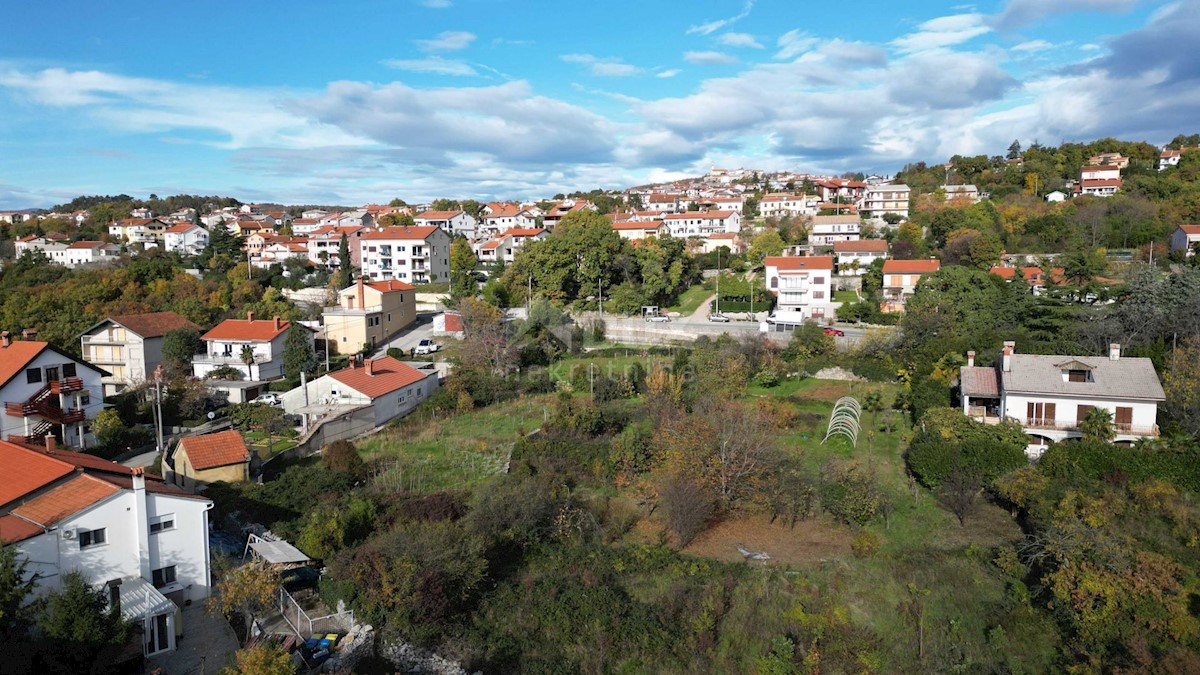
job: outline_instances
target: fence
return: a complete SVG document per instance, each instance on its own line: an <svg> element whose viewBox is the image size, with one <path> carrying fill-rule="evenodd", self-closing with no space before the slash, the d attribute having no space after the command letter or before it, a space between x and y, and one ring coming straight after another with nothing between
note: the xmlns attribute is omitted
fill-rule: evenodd
<svg viewBox="0 0 1200 675"><path fill-rule="evenodd" d="M297 636L303 639L316 635L322 635L330 633L344 633L354 624L353 610L348 610L312 617L300 602L285 589L280 587L278 597L277 608L281 616ZM310 589L311 597L302 597L310 605L308 610L315 610L320 613L329 611L316 597Z"/></svg>
<svg viewBox="0 0 1200 675"><path fill-rule="evenodd" d="M334 441L350 439L372 431L375 427L375 411L373 406L367 405L318 422L316 426L295 446L272 457L263 463L261 469L263 481L272 479L279 466L291 460L316 454L325 445Z"/></svg>

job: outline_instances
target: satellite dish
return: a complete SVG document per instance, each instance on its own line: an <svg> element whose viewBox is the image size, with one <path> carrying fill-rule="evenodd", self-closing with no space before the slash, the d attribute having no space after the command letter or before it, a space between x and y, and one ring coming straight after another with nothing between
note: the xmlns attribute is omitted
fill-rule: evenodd
<svg viewBox="0 0 1200 675"><path fill-rule="evenodd" d="M207 413L207 417L210 421L216 418L216 414L215 411L210 411Z"/></svg>

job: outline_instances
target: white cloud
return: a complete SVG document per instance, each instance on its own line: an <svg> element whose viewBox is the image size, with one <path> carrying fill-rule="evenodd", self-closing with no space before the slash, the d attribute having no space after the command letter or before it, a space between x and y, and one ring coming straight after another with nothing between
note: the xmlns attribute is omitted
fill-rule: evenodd
<svg viewBox="0 0 1200 675"><path fill-rule="evenodd" d="M926 21L918 25L917 31L893 40L891 44L902 53L912 53L948 47L964 43L978 36L988 33L991 29L985 23L983 14L969 13L939 17Z"/></svg>
<svg viewBox="0 0 1200 675"><path fill-rule="evenodd" d="M754 4L754 0L746 0L740 13L730 18L716 20L701 24L689 27L685 34L693 34L708 35L726 26L730 25L747 17L753 9Z"/></svg>
<svg viewBox="0 0 1200 675"><path fill-rule="evenodd" d="M565 54L559 57L563 62L586 65L592 74L597 76L614 77L630 76L640 73L642 69L636 66L624 63L614 58L602 58L589 54Z"/></svg>
<svg viewBox="0 0 1200 675"><path fill-rule="evenodd" d="M1003 10L997 15L991 17L991 21L999 30L1012 30L1041 20L1054 15L1083 12L1120 12L1130 10L1146 0L1057 0L1050 2L1043 0L1010 0Z"/></svg>
<svg viewBox="0 0 1200 675"><path fill-rule="evenodd" d="M1053 44L1045 40L1036 39L1033 40L1022 42L1010 48L1011 51L1026 52L1040 51L1053 48Z"/></svg>
<svg viewBox="0 0 1200 675"><path fill-rule="evenodd" d="M415 41L419 49L426 52L443 51L456 51L468 47L476 38L475 34L465 31L446 31L439 33L434 39L423 39Z"/></svg>
<svg viewBox="0 0 1200 675"><path fill-rule="evenodd" d="M720 35L717 40L720 44L731 47L740 47L762 49L763 45L753 36L747 33L741 33L731 32Z"/></svg>
<svg viewBox="0 0 1200 675"><path fill-rule="evenodd" d="M725 65L734 64L739 61L734 57L719 51L686 51L683 56L684 60L690 63L701 65Z"/></svg>
<svg viewBox="0 0 1200 675"><path fill-rule="evenodd" d="M446 59L434 56L420 59L389 59L382 62L385 66L400 70L415 72L454 76L474 76L479 73L469 64L462 61Z"/></svg>
<svg viewBox="0 0 1200 675"><path fill-rule="evenodd" d="M813 48L819 43L818 39L798 29L794 29L784 34L777 39L777 51L774 58L782 60L791 59Z"/></svg>
<svg viewBox="0 0 1200 675"><path fill-rule="evenodd" d="M658 72L655 76L658 78L671 78L676 76L682 72L681 69L668 69Z"/></svg>

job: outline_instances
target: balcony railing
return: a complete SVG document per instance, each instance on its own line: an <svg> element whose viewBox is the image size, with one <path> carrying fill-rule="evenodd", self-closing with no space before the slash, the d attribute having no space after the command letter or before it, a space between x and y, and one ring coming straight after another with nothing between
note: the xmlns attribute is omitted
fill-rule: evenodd
<svg viewBox="0 0 1200 675"><path fill-rule="evenodd" d="M1032 420L1016 418L1017 422L1021 424L1023 428L1073 432L1081 432L1081 424L1077 422L1060 422L1055 420L1033 419ZM1158 436L1160 432L1158 425L1143 426L1128 424L1112 424L1113 430L1120 435L1153 436Z"/></svg>
<svg viewBox="0 0 1200 675"><path fill-rule="evenodd" d="M193 357L193 363L215 364L226 365L247 365L239 354L226 355L224 354L198 354ZM265 363L268 359L256 353L254 362L257 364Z"/></svg>
<svg viewBox="0 0 1200 675"><path fill-rule="evenodd" d="M82 390L83 388L83 382L81 378L77 377L66 377L59 380L50 382L50 389L53 394L62 394Z"/></svg>
<svg viewBox="0 0 1200 675"><path fill-rule="evenodd" d="M65 410L45 403L35 403L5 402L5 413L10 416L19 417L41 416L46 419L59 424L68 424L80 422L85 419L85 410L74 408Z"/></svg>

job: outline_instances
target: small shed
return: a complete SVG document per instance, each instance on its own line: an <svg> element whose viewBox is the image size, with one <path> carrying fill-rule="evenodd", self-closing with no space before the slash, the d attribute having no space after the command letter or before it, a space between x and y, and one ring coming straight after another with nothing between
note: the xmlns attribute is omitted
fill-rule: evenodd
<svg viewBox="0 0 1200 675"><path fill-rule="evenodd" d="M173 455L173 466L176 484L189 488L217 481L240 482L249 480L251 455L240 432L232 430L189 437L181 439Z"/></svg>

